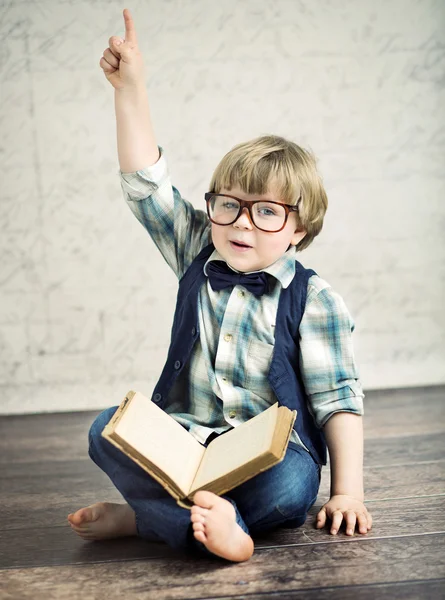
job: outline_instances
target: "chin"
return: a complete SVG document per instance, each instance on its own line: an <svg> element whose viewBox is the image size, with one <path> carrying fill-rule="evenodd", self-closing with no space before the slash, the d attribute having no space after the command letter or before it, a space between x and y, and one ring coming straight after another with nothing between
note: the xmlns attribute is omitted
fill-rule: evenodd
<svg viewBox="0 0 445 600"><path fill-rule="evenodd" d="M228 258L227 261L232 267L241 272L246 272L257 271L263 269L264 267L260 265L247 261L239 260Z"/></svg>

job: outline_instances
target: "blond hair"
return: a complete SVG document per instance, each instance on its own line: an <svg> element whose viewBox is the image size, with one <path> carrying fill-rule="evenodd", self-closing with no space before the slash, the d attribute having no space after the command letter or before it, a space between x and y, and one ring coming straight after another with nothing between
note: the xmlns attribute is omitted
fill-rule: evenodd
<svg viewBox="0 0 445 600"><path fill-rule="evenodd" d="M328 202L321 178L316 169L316 160L312 153L294 143L279 136L267 135L237 145L224 156L214 171L209 188L211 192L219 192L223 189L230 190L235 187L241 188L245 193L262 195L268 193L272 188L278 195L277 201L294 206L301 196L298 213L300 226L308 233L297 246L298 251L306 248L321 231Z"/></svg>

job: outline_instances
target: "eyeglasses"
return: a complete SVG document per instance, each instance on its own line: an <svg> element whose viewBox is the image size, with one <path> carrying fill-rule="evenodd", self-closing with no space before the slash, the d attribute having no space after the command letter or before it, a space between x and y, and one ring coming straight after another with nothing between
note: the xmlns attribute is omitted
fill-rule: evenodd
<svg viewBox="0 0 445 600"><path fill-rule="evenodd" d="M251 222L259 229L268 232L280 232L285 226L290 212L298 212L298 206L301 196L295 206L285 204L271 201L258 200L250 201L245 201L229 195L209 192L204 195L206 200L208 216L213 223L223 226L233 224L240 216L244 208L248 210Z"/></svg>

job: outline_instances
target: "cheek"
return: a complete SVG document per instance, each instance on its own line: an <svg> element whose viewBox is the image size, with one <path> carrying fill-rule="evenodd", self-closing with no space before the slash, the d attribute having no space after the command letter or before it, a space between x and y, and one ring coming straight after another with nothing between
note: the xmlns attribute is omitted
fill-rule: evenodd
<svg viewBox="0 0 445 600"><path fill-rule="evenodd" d="M270 254L279 255L284 254L287 250L289 246L290 242L290 236L286 235L281 236L278 234L271 234L262 240L262 249L269 252Z"/></svg>
<svg viewBox="0 0 445 600"><path fill-rule="evenodd" d="M216 248L218 246L219 242L223 240L225 232L223 227L220 227L214 224L212 224L211 229L211 233L212 241Z"/></svg>

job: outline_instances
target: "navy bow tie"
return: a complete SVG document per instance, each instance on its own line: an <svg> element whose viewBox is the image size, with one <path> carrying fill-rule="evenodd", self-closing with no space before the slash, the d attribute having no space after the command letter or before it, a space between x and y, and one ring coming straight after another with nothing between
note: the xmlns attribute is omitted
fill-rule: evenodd
<svg viewBox="0 0 445 600"><path fill-rule="evenodd" d="M211 261L207 266L207 272L210 284L213 290L218 291L230 286L241 285L258 297L269 290L267 276L265 272L260 272L248 274L242 273L238 273L229 268L225 262L219 261Z"/></svg>

